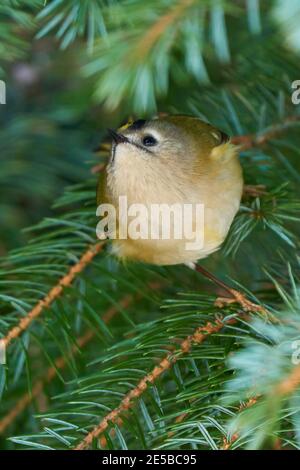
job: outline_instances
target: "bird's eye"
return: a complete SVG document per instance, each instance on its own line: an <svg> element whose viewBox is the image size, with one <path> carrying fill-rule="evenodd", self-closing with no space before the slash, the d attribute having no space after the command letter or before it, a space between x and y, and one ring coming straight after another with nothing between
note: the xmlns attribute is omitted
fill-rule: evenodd
<svg viewBox="0 0 300 470"><path fill-rule="evenodd" d="M157 144L157 140L151 135L147 135L143 137L142 142L144 146L153 146Z"/></svg>

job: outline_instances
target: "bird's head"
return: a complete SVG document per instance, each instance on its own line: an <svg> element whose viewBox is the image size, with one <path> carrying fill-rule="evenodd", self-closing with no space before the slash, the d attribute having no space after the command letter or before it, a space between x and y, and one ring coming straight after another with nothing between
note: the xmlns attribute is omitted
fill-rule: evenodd
<svg viewBox="0 0 300 470"><path fill-rule="evenodd" d="M109 129L112 139L111 165L118 167L119 163L136 164L138 170L144 165L161 171L163 166L173 167L175 171L181 169L187 171L189 167L193 170L195 164L209 166L224 154L228 148L229 137L221 131L195 117L179 115L175 115L151 120L140 119L132 123L127 124L116 131Z"/></svg>

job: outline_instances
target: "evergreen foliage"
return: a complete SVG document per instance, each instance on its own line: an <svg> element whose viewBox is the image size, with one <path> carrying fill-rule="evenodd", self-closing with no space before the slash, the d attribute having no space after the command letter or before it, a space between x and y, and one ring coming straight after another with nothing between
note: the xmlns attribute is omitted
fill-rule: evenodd
<svg viewBox="0 0 300 470"><path fill-rule="evenodd" d="M0 5L1 73L7 84L7 105L1 105L1 186L0 335L6 346L7 363L0 366L0 440L2 449L216 449L300 449L300 342L299 245L300 195L299 190L300 108L291 101L292 81L299 79L299 53L286 32L294 30L293 38L300 34L299 28L286 13L293 1L153 0L4 1ZM250 312L237 302L221 306L214 301L225 292L185 266L160 267L135 263L121 264L109 254L109 246L96 240L95 190L98 174L108 155L104 144L101 151L93 154L92 148L105 139L105 128L117 125L130 115L150 116L157 111L195 114L229 133L241 148L241 160L247 187L240 210L222 249L200 263L235 289L245 294L253 304ZM18 230L32 224L22 235Z"/></svg>

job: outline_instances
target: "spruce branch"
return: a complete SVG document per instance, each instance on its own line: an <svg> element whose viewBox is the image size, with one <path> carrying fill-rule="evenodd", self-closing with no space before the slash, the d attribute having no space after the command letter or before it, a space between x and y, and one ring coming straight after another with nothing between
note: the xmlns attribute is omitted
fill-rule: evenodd
<svg viewBox="0 0 300 470"><path fill-rule="evenodd" d="M127 393L118 406L105 416L97 426L85 436L85 438L76 446L74 450L84 450L90 447L94 439L98 439L106 430L110 424L115 423L120 419L120 415L131 407L132 407L135 399L140 398L143 393L148 389L148 386L154 384L157 379L165 372L173 366L178 360L182 356L189 353L192 348L195 344L199 345L211 335L218 332L227 325L233 324L237 322L237 319L232 317L228 319L219 318L214 321L216 322L208 322L203 326L196 328L195 332L187 337L180 343L180 347L176 350L167 354L160 362L158 365L153 368L151 372L146 375L138 384L134 389Z"/></svg>
<svg viewBox="0 0 300 470"><path fill-rule="evenodd" d="M224 326L236 323L238 319L233 317L227 320L223 318L217 318L215 323L207 322L206 325L198 327L192 335L190 335L180 343L180 347L177 351L169 353L155 368L142 379L134 389L127 393L118 406L104 417L100 423L76 446L75 450L83 450L89 447L95 438L100 438L101 445L105 446L107 442L105 438L101 437L110 424L116 423L120 426L124 423L120 415L134 405L133 402L143 394L148 387L149 384L153 384L162 374L175 364L180 356L189 353L194 344L201 344L208 336L221 330ZM242 293L229 287L206 270L200 266L196 264L195 269L202 274L230 293L234 299L222 299L222 305L220 298L216 304L220 308L227 303L239 303L244 311L239 313L239 317L246 319L246 312L256 312L269 317L274 321L274 317L262 306L253 302L248 301ZM176 417L176 423L183 421L188 414L184 413Z"/></svg>
<svg viewBox="0 0 300 470"><path fill-rule="evenodd" d="M66 365L66 356L61 356L55 360L55 366L50 366L47 371L44 377L36 381L32 388L30 392L26 392L18 401L12 409L1 419L0 424L0 434L4 433L5 431L13 422L24 410L31 402L41 394L43 390L45 385L49 383L55 378L57 374L57 370L63 369ZM72 349L72 355L74 355L78 352L78 348L82 348L94 337L94 332L88 331L76 340L76 345Z"/></svg>
<svg viewBox="0 0 300 470"><path fill-rule="evenodd" d="M197 271L230 294L230 298L225 297L219 298L215 301L215 306L222 308L225 304L238 303L242 307L245 312L258 312L265 316L270 315L268 311L262 306L248 300L243 293L237 290L230 287L211 273L197 263L194 268Z"/></svg>
<svg viewBox="0 0 300 470"><path fill-rule="evenodd" d="M224 436L223 444L221 449L224 450L229 450L233 443L239 438L239 435L236 431L229 439L225 437ZM241 403L240 407L239 408L239 412L241 412L244 410L249 408L257 403L258 397L251 397L248 401Z"/></svg>
<svg viewBox="0 0 300 470"><path fill-rule="evenodd" d="M39 396L43 390L45 385L51 382L57 375L57 370L63 369L67 364L67 360L66 356L60 356L55 360L54 365L49 367L44 377L36 381L30 392L25 393L18 401L15 405L0 421L0 434L3 434L5 431L33 400ZM132 303L133 299L132 295L126 295L120 301L118 306L112 306L103 315L102 319L105 324L108 324L119 311L119 307L126 308ZM75 355L91 341L95 335L95 331L89 330L77 339L68 356L71 357Z"/></svg>
<svg viewBox="0 0 300 470"><path fill-rule="evenodd" d="M232 143L239 146L241 150L247 150L249 149L263 146L267 143L295 125L298 125L300 121L300 115L292 115L287 117L280 123L274 124L259 134L249 135L240 135L235 136L231 139Z"/></svg>
<svg viewBox="0 0 300 470"><path fill-rule="evenodd" d="M300 384L300 366L298 366L293 369L287 377L286 377L275 387L274 394L276 397L280 396L282 397L290 394L296 390Z"/></svg>
<svg viewBox="0 0 300 470"><path fill-rule="evenodd" d="M35 23L33 15L42 4L42 0L24 0L18 1L2 0L0 6L0 23L1 55L1 61L6 61L11 62L20 58L23 57L28 49L28 42L25 37L27 31L34 31ZM0 68L2 72L2 65Z"/></svg>
<svg viewBox="0 0 300 470"><path fill-rule="evenodd" d="M226 385L226 392L223 396L223 403L242 402L239 412L230 424L230 439L225 442L225 447L230 446L238 440L247 444L249 448L259 448L267 443L272 439L272 447L279 445L278 438L282 437L283 445L289 445L289 438L283 436L281 429L283 420L288 425L299 446L297 415L299 408L298 402L299 398L298 392L300 384L300 369L297 350L295 349L299 343L299 299L297 289L292 289L293 294L289 294L274 281L289 310L277 314L277 323L265 323L260 319L256 318L251 325L252 329L259 332L259 338L251 341L244 339L245 347L239 350L228 359L229 366L235 373ZM291 283L295 287L295 279L290 271ZM247 411L251 405L252 410ZM245 401L249 406L244 406Z"/></svg>
<svg viewBox="0 0 300 470"><path fill-rule="evenodd" d="M175 5L170 8L165 14L158 18L141 39L138 44L136 50L132 54L132 58L138 61L144 60L160 38L172 24L174 24L183 15L185 10L191 6L196 3L196 0L179 0Z"/></svg>
<svg viewBox="0 0 300 470"><path fill-rule="evenodd" d="M19 321L18 325L14 327L7 333L5 337L1 339L3 345L7 348L11 342L22 334L38 316L40 316L44 309L48 308L62 293L65 287L70 286L73 281L86 267L103 248L103 243L96 243L87 250L76 264L70 268L69 272L59 280L59 281L48 293L43 299L39 301L27 315Z"/></svg>
<svg viewBox="0 0 300 470"><path fill-rule="evenodd" d="M287 396L293 394L300 385L300 366L297 366L292 369L292 371L278 383L276 385L269 395L270 396L265 397L261 395L249 398L246 402L242 402L239 408L239 413L243 413L244 411L257 404L258 400L265 400L269 399L271 400L275 399L277 401ZM237 441L240 436L238 430L232 434L230 438L224 438L222 449L225 450L229 450L233 444ZM275 447L277 448L281 447L278 438L275 443ZM234 421L239 422L239 416L238 414Z"/></svg>
<svg viewBox="0 0 300 470"><path fill-rule="evenodd" d="M221 450L229 450L232 444L237 440L239 436L238 433L234 433L229 439L225 437L223 439L223 445L221 446ZM243 411L243 410L252 406L257 402L258 398L257 397L253 397L248 400L248 401L241 404L239 408L239 412ZM189 413L185 412L176 417L175 422L175 424L179 424L183 422L187 418L188 414ZM174 430L168 433L168 438L172 438L175 434Z"/></svg>

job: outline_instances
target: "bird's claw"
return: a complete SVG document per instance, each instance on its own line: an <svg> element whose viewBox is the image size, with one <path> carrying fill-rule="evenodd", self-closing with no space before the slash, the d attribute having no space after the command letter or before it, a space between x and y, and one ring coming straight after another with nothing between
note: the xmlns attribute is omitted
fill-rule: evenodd
<svg viewBox="0 0 300 470"><path fill-rule="evenodd" d="M230 289L230 291L232 295L232 297L218 297L214 303L216 307L222 308L227 305L230 305L238 302L245 312L255 312L260 311L261 313L265 313L265 309L263 307L256 304L247 299L241 292L237 291L234 289Z"/></svg>

